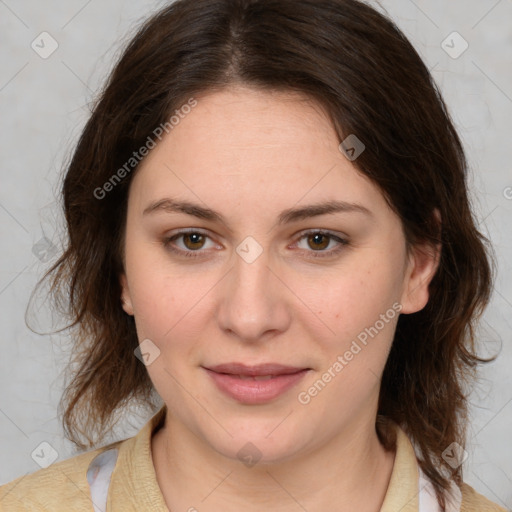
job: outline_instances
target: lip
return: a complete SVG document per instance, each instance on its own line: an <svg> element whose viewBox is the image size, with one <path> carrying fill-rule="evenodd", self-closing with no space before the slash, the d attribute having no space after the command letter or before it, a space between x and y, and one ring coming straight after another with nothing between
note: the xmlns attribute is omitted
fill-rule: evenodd
<svg viewBox="0 0 512 512"><path fill-rule="evenodd" d="M267 363L254 366L250 366L240 363L228 363L204 368L219 390L230 397L243 404L253 405L267 403L283 394L299 382L310 369L283 365L275 363Z"/></svg>

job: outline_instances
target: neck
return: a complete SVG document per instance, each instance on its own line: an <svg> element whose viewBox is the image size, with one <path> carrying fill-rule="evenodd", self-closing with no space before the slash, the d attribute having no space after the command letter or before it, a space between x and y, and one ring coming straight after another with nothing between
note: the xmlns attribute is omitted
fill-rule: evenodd
<svg viewBox="0 0 512 512"><path fill-rule="evenodd" d="M213 450L168 413L163 427L152 437L152 452L158 482L170 511L187 510L204 512L221 510L228 512L242 509L247 512L259 511L263 509L279 510L283 512L296 511L301 508L311 512L330 510L345 512L356 510L363 512L379 512L387 490L394 462L394 452L387 452L379 442L373 421L349 427L335 438L308 453L302 453L287 461L271 464L258 464L248 468L239 461L228 458Z"/></svg>

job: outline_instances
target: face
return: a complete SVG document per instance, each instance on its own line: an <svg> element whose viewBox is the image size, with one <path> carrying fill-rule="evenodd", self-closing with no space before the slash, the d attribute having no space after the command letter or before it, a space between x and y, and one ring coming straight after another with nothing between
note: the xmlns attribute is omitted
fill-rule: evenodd
<svg viewBox="0 0 512 512"><path fill-rule="evenodd" d="M290 459L374 426L380 381L399 315L419 311L428 301L428 283L435 270L435 256L421 247L408 253L400 219L392 212L378 188L360 173L339 149L339 140L329 119L317 104L297 94L234 88L196 97L197 105L163 138L140 165L130 187L125 238L125 274L121 277L124 310L135 317L138 336L149 355L147 369L154 386L168 407L173 422L217 452L234 459L252 443L265 463Z"/></svg>

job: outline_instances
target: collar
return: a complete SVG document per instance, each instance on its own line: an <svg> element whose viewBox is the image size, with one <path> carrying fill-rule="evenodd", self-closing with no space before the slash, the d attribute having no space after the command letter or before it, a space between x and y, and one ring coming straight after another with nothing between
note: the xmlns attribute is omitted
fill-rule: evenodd
<svg viewBox="0 0 512 512"><path fill-rule="evenodd" d="M129 504L135 510L145 510L169 512L158 484L151 451L151 438L154 431L163 424L167 411L165 403L158 411L142 428L136 435L119 444L119 452L116 466L112 474L106 510L114 512L125 512Z"/></svg>
<svg viewBox="0 0 512 512"><path fill-rule="evenodd" d="M394 463L391 476L383 503L380 512L419 512L419 470L415 453L412 445L409 439L403 430L397 425L395 425L396 433L396 450Z"/></svg>
<svg viewBox="0 0 512 512"><path fill-rule="evenodd" d="M142 428L137 435L120 443L117 461L112 474L108 496L107 510L114 512L124 512L127 505L132 505L137 510L150 510L168 512L164 499L158 484L152 458L151 447L151 439L153 432L163 425L168 408L164 404L158 411ZM420 496L420 476L424 476L419 468L413 446L407 435L399 426L395 424L396 434L396 450L394 464L387 491L380 512L419 512Z"/></svg>

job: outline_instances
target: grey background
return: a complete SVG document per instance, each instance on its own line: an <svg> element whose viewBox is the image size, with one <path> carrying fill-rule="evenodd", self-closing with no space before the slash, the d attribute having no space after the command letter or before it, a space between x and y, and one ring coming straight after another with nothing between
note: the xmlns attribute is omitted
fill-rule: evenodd
<svg viewBox="0 0 512 512"><path fill-rule="evenodd" d="M55 258L62 239L62 220L58 203L61 170L88 116L88 106L112 65L113 60L143 17L165 3L161 1L81 0L0 0L1 57L0 78L1 137L0 142L0 225L2 245L0 271L1 358L0 363L0 484L40 468L30 454L43 442L49 442L61 460L74 454L71 444L64 439L57 415L57 404L62 391L64 365L69 354L69 340L61 335L36 335L25 326L25 310L34 285ZM499 359L481 370L478 388L472 394L472 419L468 435L468 457L465 463L465 481L499 504L512 509L512 342L512 230L512 142L512 0L387 0L380 2L414 44L431 69L443 93L464 142L472 169L470 185L481 229L492 240L497 254L498 272L492 301L481 322L482 354L501 352ZM52 324L51 314L45 308L43 293L35 299L31 325L44 333ZM137 409L127 412L123 428L111 436L132 436L149 417ZM44 60L32 47L46 30L58 43L58 49ZM464 43L452 32L457 31L470 47L458 57ZM45 39L45 49L50 48L50 39Z"/></svg>

